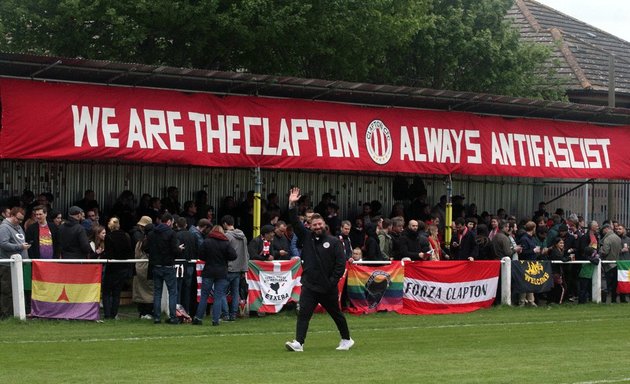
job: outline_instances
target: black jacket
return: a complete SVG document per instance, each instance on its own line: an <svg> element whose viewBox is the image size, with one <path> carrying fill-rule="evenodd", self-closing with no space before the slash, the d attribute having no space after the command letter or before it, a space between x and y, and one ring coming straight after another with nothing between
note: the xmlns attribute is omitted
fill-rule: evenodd
<svg viewBox="0 0 630 384"><path fill-rule="evenodd" d="M40 259L39 240L39 225L37 222L32 224L26 229L25 234L26 241L33 245L28 249L29 259ZM59 258L60 256L59 229L51 222L48 222L48 226L51 233L52 240L53 246L53 258Z"/></svg>
<svg viewBox="0 0 630 384"><path fill-rule="evenodd" d="M577 243L576 260L589 260L584 254L585 249L590 246L591 241L590 234L590 230L585 232L585 234L578 238ZM601 239L600 239L598 234L594 234L597 240L597 245L596 249L599 249Z"/></svg>
<svg viewBox="0 0 630 384"><path fill-rule="evenodd" d="M477 245L478 251L478 257L474 260L492 260L494 257L494 253L492 248L492 244L487 236L479 236L479 235L475 237L475 241Z"/></svg>
<svg viewBox="0 0 630 384"><path fill-rule="evenodd" d="M233 247L230 245L229 240L225 235L219 232L210 232L208 236L203 242L199 250L199 256L201 260L205 261L205 265L202 273L202 277L208 277L216 279L223 279L227 278L228 268L228 262L236 259L237 255Z"/></svg>
<svg viewBox="0 0 630 384"><path fill-rule="evenodd" d="M188 230L183 229L176 232L177 240L178 238L179 243L184 245L184 248L181 253L181 257L187 260L196 259L198 255L198 247L199 249L197 238L193 233Z"/></svg>
<svg viewBox="0 0 630 384"><path fill-rule="evenodd" d="M65 259L87 259L92 252L85 229L82 227L78 221L71 217L67 221L62 224L59 229L59 236L61 252L61 257Z"/></svg>
<svg viewBox="0 0 630 384"><path fill-rule="evenodd" d="M327 225L328 225L330 233L335 234L340 231L341 223L341 219L336 215L334 216L330 216L324 215L324 220Z"/></svg>
<svg viewBox="0 0 630 384"><path fill-rule="evenodd" d="M268 256L261 254L263 250L264 246L264 240L261 235L251 240L248 245L248 249L249 259L254 260L267 261ZM270 242L269 249L269 255L274 256L271 252L272 252L272 242Z"/></svg>
<svg viewBox="0 0 630 384"><path fill-rule="evenodd" d="M371 223L365 226L366 237L364 247L363 260L370 261L378 261L385 260L380 248L378 238L376 232L376 226Z"/></svg>
<svg viewBox="0 0 630 384"><path fill-rule="evenodd" d="M286 235L280 236L280 237L275 234L274 233L274 237L271 243L271 253L275 260L289 260L291 257L290 246L290 242ZM288 253L284 256L280 256L280 251L283 250Z"/></svg>
<svg viewBox="0 0 630 384"><path fill-rule="evenodd" d="M397 257L401 259L407 257L413 260L421 260L419 254L420 252L425 253L430 250L430 246L427 238L424 234L419 232L406 229L400 237L399 248L399 252Z"/></svg>
<svg viewBox="0 0 630 384"><path fill-rule="evenodd" d="M174 266L174 260L180 256L179 242L174 230L165 224L158 224L148 235L149 257L150 266Z"/></svg>
<svg viewBox="0 0 630 384"><path fill-rule="evenodd" d="M343 247L346 259L348 259L352 258L352 254L353 248L349 236L345 236L340 234L338 237Z"/></svg>
<svg viewBox="0 0 630 384"><path fill-rule="evenodd" d="M458 233L454 233L451 242L451 260L466 260L470 257L477 260L479 256L479 248L477 244L475 239L476 235L474 231L468 231L462 238L460 243ZM456 247L452 245L458 241L458 246Z"/></svg>
<svg viewBox="0 0 630 384"><path fill-rule="evenodd" d="M397 260L401 260L403 256L400 256L400 246L402 235L401 233L396 233L390 230L389 235L391 236L392 240L392 247L391 254L389 255L392 259Z"/></svg>
<svg viewBox="0 0 630 384"><path fill-rule="evenodd" d="M537 255L534 250L536 246L532 236L528 232L519 239L518 243L522 248L522 250L518 257L519 260L537 260Z"/></svg>
<svg viewBox="0 0 630 384"><path fill-rule="evenodd" d="M344 273L346 261L342 244L338 238L327 234L317 237L312 231L308 230L299 222L297 214L297 208L294 208L289 211L289 219L294 228L296 235L303 240L303 245L301 257L303 264L303 271L301 281L303 286L316 292L324 293L337 290L337 283Z"/></svg>
<svg viewBox="0 0 630 384"><path fill-rule="evenodd" d="M125 232L121 230L116 230L107 234L105 238L105 258L118 260L135 259L134 249L132 246L130 236ZM106 273L111 273L125 271L130 273L132 264L113 263L107 265L105 269Z"/></svg>
<svg viewBox="0 0 630 384"><path fill-rule="evenodd" d="M145 231L140 227L136 225L137 226L133 226L129 233L131 240L133 246L135 247L135 245L138 241L142 241L145 237Z"/></svg>
<svg viewBox="0 0 630 384"><path fill-rule="evenodd" d="M353 226L349 234L350 241L353 247L358 247L363 248L364 246L365 238L365 234L364 227L360 230Z"/></svg>

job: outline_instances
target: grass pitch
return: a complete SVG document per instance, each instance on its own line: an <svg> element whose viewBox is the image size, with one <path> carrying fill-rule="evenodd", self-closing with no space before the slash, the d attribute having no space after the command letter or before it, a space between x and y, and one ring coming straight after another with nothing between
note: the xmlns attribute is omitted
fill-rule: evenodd
<svg viewBox="0 0 630 384"><path fill-rule="evenodd" d="M287 352L283 342L293 339L296 316L291 312L260 318L242 319L213 328L207 321L203 326L155 324L149 321L136 319L131 314L119 321L92 322L35 320L23 322L13 319L0 322L0 383L192 383L540 383L611 383L630 382L630 304L602 305L588 304L530 308L499 307L463 315L411 316L383 313L366 316L347 316L355 345L349 352L335 351L339 337L333 322L326 314L313 317L303 353Z"/></svg>

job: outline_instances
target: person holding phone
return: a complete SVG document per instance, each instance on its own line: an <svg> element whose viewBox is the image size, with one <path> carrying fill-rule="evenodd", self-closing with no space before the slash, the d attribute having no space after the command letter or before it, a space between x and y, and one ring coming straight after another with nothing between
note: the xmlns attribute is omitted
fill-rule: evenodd
<svg viewBox="0 0 630 384"><path fill-rule="evenodd" d="M470 219L466 219L459 217L454 222L455 226L452 240L450 246L450 259L457 260L466 260L473 261L478 258L479 248L475 240L475 233L468 224L472 222Z"/></svg>
<svg viewBox="0 0 630 384"><path fill-rule="evenodd" d="M20 207L15 207L10 210L9 217L2 221L0 225L0 258L8 259L15 254L20 254L23 259L28 259L28 249L32 246L25 241L25 234L20 224L24 221L24 209ZM0 319L7 317L13 316L12 286L11 277L11 268L8 264L0 265Z"/></svg>

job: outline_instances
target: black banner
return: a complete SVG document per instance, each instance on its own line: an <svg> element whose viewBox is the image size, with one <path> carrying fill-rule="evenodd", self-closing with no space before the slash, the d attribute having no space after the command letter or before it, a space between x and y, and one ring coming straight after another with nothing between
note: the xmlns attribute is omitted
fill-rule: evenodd
<svg viewBox="0 0 630 384"><path fill-rule="evenodd" d="M538 293L550 291L553 287L552 269L550 261L512 261L512 292L517 293Z"/></svg>

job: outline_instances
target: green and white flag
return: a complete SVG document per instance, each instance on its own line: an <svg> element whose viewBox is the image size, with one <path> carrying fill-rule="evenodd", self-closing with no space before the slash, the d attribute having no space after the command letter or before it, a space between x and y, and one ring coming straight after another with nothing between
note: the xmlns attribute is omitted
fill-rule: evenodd
<svg viewBox="0 0 630 384"><path fill-rule="evenodd" d="M258 261L250 260L247 274L248 292L248 301L250 310L259 312L272 313L278 313L286 303L290 301L299 301L299 297L301 290L301 276L302 272L301 261L298 259L293 259L289 261Z"/></svg>
<svg viewBox="0 0 630 384"><path fill-rule="evenodd" d="M617 261L617 270L618 278L617 293L623 294L630 293L630 278L629 273L630 265L630 261Z"/></svg>

